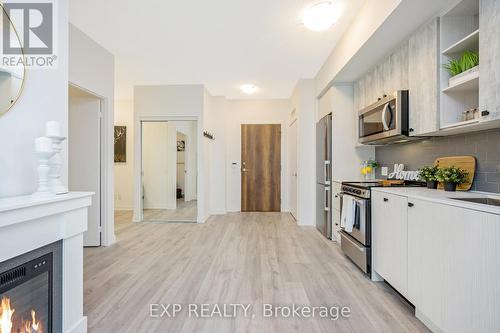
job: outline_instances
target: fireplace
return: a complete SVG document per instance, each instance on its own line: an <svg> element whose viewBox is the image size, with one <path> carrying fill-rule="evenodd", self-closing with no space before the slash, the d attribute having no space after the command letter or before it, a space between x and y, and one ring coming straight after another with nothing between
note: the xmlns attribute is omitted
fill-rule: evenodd
<svg viewBox="0 0 500 333"><path fill-rule="evenodd" d="M62 242L60 241L0 263L0 333L57 333L62 331Z"/></svg>

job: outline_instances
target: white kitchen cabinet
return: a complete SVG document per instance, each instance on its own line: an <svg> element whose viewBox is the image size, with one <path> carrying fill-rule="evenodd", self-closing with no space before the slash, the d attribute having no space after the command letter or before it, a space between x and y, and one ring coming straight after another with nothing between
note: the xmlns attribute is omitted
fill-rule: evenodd
<svg viewBox="0 0 500 333"><path fill-rule="evenodd" d="M372 196L372 269L403 295L406 296L407 292L407 219L408 202L406 197L373 191Z"/></svg>
<svg viewBox="0 0 500 333"><path fill-rule="evenodd" d="M500 31L500 1L496 0L480 0L479 13L479 43L480 65L479 94L479 107L480 111L488 111L490 114L483 119L488 120L500 119L500 45L499 41Z"/></svg>
<svg viewBox="0 0 500 333"><path fill-rule="evenodd" d="M492 214L409 198L408 202L414 206L408 208L408 299L415 305L417 316L433 330L456 333L467 332L500 332L500 283L498 277L500 273L500 216Z"/></svg>
<svg viewBox="0 0 500 333"><path fill-rule="evenodd" d="M437 18L420 28L417 32L410 37L409 44L409 70L408 74L409 90L409 120L410 136L419 136L439 130L439 71L438 64L439 40L438 36L439 32L439 19Z"/></svg>

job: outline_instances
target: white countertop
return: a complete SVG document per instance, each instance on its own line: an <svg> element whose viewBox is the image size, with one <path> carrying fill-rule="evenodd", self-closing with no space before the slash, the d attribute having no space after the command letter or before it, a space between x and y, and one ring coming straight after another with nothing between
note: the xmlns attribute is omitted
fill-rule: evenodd
<svg viewBox="0 0 500 333"><path fill-rule="evenodd" d="M500 207L463 201L455 200L450 198L479 198L486 197L500 200L500 195L495 193L477 192L473 191L465 192L461 191L453 192L446 192L442 190L434 190L421 187L375 187L371 190L391 194L422 200L434 202L469 209L500 215Z"/></svg>

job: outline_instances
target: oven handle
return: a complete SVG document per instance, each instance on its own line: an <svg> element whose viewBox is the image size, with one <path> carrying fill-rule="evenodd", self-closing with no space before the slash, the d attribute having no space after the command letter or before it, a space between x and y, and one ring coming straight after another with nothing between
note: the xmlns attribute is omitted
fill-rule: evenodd
<svg viewBox="0 0 500 333"><path fill-rule="evenodd" d="M355 201L356 201L359 207L365 209L366 205L366 199L359 198L344 192L341 192L336 195L341 198L340 203L340 211L342 215L343 209L343 199L342 201L343 196L350 196ZM361 217L360 218L361 220Z"/></svg>
<svg viewBox="0 0 500 333"><path fill-rule="evenodd" d="M356 242L351 239L348 233L343 230L341 230L341 235L345 237L342 238L350 242L350 244L354 246L361 252L365 252L366 250L366 248L360 245Z"/></svg>

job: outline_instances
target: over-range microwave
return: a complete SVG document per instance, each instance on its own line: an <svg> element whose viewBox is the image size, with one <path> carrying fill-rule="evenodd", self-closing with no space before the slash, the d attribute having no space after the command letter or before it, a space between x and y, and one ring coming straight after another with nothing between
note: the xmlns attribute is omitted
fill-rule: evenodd
<svg viewBox="0 0 500 333"><path fill-rule="evenodd" d="M363 144L372 145L378 145L408 141L409 139L409 92L406 90L400 90L382 98L377 102L359 111L359 142Z"/></svg>

